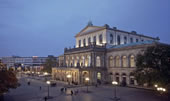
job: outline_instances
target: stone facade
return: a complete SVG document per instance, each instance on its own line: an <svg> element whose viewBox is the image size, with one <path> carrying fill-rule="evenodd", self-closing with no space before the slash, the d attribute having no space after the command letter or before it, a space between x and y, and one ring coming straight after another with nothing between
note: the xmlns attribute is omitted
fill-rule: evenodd
<svg viewBox="0 0 170 101"><path fill-rule="evenodd" d="M135 31L129 32L119 30L116 28L111 28L107 25L103 26L105 27L93 26L91 23L90 26L87 26L75 36L76 38L76 48L69 49L65 48L64 53L63 55L59 56L59 67L56 67L52 69L52 73L53 79L57 79L59 80L71 82L77 84L83 84L88 82L84 79L88 77L89 79L88 83L92 84L111 83L111 81L116 81L120 83L125 82L127 83L125 84L130 84L137 85L137 83L134 77L133 73L136 67L135 62L136 57L138 53L142 53L146 48L152 45L160 39L156 38L151 37L138 34ZM71 78L67 78L67 75L71 75Z"/></svg>

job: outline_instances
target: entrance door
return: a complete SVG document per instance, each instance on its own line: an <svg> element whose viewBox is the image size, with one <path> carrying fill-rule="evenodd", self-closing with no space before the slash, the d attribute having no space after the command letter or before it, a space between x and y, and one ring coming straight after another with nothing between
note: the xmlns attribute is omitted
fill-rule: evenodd
<svg viewBox="0 0 170 101"><path fill-rule="evenodd" d="M116 80L119 84L119 77L116 77Z"/></svg>

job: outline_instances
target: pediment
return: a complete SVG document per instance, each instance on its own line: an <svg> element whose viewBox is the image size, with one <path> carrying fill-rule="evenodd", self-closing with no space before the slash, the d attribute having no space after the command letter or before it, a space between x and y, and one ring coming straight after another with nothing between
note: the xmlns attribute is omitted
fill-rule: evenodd
<svg viewBox="0 0 170 101"><path fill-rule="evenodd" d="M80 36L93 32L100 30L103 30L105 27L92 26L88 26L86 27L77 34L76 37Z"/></svg>

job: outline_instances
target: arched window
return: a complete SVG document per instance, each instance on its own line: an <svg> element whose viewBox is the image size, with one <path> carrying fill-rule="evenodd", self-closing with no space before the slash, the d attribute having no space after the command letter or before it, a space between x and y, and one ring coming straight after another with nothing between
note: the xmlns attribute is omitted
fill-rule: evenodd
<svg viewBox="0 0 170 101"><path fill-rule="evenodd" d="M96 59L96 67L100 67L101 65L101 61L99 56L97 56Z"/></svg>
<svg viewBox="0 0 170 101"><path fill-rule="evenodd" d="M85 57L83 55L82 58L81 66L84 66L85 62Z"/></svg>
<svg viewBox="0 0 170 101"><path fill-rule="evenodd" d="M109 58L109 67L114 67L114 63L113 58L111 55Z"/></svg>
<svg viewBox="0 0 170 101"><path fill-rule="evenodd" d="M81 47L81 40L79 40L79 47Z"/></svg>
<svg viewBox="0 0 170 101"><path fill-rule="evenodd" d="M92 57L88 56L88 66L92 65L91 64L91 58Z"/></svg>
<svg viewBox="0 0 170 101"><path fill-rule="evenodd" d="M140 40L136 39L136 43L137 42Z"/></svg>
<svg viewBox="0 0 170 101"><path fill-rule="evenodd" d="M122 65L123 67L127 67L127 58L128 57L124 56L122 58Z"/></svg>
<svg viewBox="0 0 170 101"><path fill-rule="evenodd" d="M89 36L88 41L88 45L92 44L91 43L91 38Z"/></svg>
<svg viewBox="0 0 170 101"><path fill-rule="evenodd" d="M83 42L83 46L86 46L86 40L84 38Z"/></svg>
<svg viewBox="0 0 170 101"><path fill-rule="evenodd" d="M103 39L102 35L103 34L99 35L99 43L102 44L103 43Z"/></svg>
<svg viewBox="0 0 170 101"><path fill-rule="evenodd" d="M74 67L77 67L77 60L75 60L74 63Z"/></svg>
<svg viewBox="0 0 170 101"><path fill-rule="evenodd" d="M134 55L131 55L130 58L130 67L135 67L135 59Z"/></svg>
<svg viewBox="0 0 170 101"><path fill-rule="evenodd" d="M118 34L117 39L117 45L120 45L120 36Z"/></svg>
<svg viewBox="0 0 170 101"><path fill-rule="evenodd" d="M116 56L116 67L120 67L120 57L118 56Z"/></svg>
<svg viewBox="0 0 170 101"><path fill-rule="evenodd" d="M113 44L113 34L110 34L110 44Z"/></svg>
<svg viewBox="0 0 170 101"><path fill-rule="evenodd" d="M124 44L127 44L127 37L125 35L124 40Z"/></svg>
<svg viewBox="0 0 170 101"><path fill-rule="evenodd" d="M96 44L96 36L94 36L93 39L93 43Z"/></svg>
<svg viewBox="0 0 170 101"><path fill-rule="evenodd" d="M130 38L130 43L133 43L133 38Z"/></svg>

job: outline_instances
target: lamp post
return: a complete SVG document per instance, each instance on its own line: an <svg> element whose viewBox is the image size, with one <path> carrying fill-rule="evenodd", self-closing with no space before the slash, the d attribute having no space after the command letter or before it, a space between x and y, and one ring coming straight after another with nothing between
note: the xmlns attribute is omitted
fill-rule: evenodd
<svg viewBox="0 0 170 101"><path fill-rule="evenodd" d="M49 86L51 82L49 81L45 82L48 84L48 94L47 98L49 98Z"/></svg>
<svg viewBox="0 0 170 101"><path fill-rule="evenodd" d="M69 74L67 75L68 81L69 86L70 85L70 81L71 75Z"/></svg>
<svg viewBox="0 0 170 101"><path fill-rule="evenodd" d="M156 88L159 86L156 84L153 86Z"/></svg>
<svg viewBox="0 0 170 101"><path fill-rule="evenodd" d="M113 100L118 101L119 99L118 97L117 99L116 91L116 87L118 84L118 82L114 81L112 81L112 85L113 84L115 89L114 90L115 94L114 92L114 96Z"/></svg>
<svg viewBox="0 0 170 101"><path fill-rule="evenodd" d="M87 94L88 92L88 84L90 79L87 77L85 79L87 83Z"/></svg>

